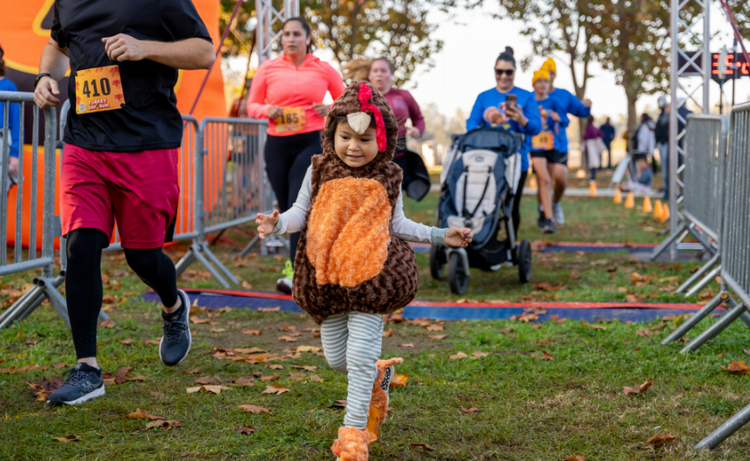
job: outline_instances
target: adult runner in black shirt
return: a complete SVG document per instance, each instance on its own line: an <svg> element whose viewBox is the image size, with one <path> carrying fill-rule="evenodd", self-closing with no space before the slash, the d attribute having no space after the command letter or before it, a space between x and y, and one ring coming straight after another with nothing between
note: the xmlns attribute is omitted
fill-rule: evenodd
<svg viewBox="0 0 750 461"><path fill-rule="evenodd" d="M34 98L40 109L60 104L57 84L70 64L71 72L69 91L71 105L64 137L65 145L61 176L61 215L63 234L67 236L66 295L78 365L72 369L64 385L49 396L49 402L57 404L76 404L104 394L103 378L96 359L96 339L97 317L102 304L101 253L108 243L116 219L128 265L161 297L164 334L158 351L164 365L176 365L187 356L191 343L188 319L190 305L186 294L177 289L174 264L160 249L165 242L171 240L179 195L177 172L177 149L181 143L183 129L174 91L179 69L209 69L214 60L214 50L207 30L190 0L134 0L120 1L56 0L50 40L43 50Z"/></svg>

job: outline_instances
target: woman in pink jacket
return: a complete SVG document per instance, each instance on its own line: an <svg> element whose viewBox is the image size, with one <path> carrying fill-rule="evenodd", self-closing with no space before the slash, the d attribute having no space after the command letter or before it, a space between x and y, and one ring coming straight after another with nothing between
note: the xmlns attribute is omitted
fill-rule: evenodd
<svg viewBox="0 0 750 461"><path fill-rule="evenodd" d="M328 64L321 61L311 53L311 30L304 19L295 16L284 23L281 41L284 53L262 63L253 79L247 106L248 117L269 119L268 135L264 154L268 176L276 196L281 213L291 208L297 196L313 155L322 153L321 134L330 108L322 102L328 91L335 101L345 90L340 74ZM277 281L277 290L291 293L291 277ZM290 257L293 262L300 233L294 233L290 239Z"/></svg>

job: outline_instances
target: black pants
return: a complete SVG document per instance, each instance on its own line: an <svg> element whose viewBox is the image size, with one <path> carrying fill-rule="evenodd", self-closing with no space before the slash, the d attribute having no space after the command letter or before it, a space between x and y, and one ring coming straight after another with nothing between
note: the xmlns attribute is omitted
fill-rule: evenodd
<svg viewBox="0 0 750 461"><path fill-rule="evenodd" d="M321 132L317 131L298 135L284 136L276 136L268 135L264 152L267 173L278 202L279 209L282 213L290 209L296 200L306 172L311 163L311 156L322 153ZM290 235L290 258L293 264L299 237L299 233Z"/></svg>
<svg viewBox="0 0 750 461"><path fill-rule="evenodd" d="M96 357L96 338L97 320L102 304L103 291L101 273L101 252L108 244L107 236L101 230L85 228L72 231L67 236L67 254L68 262L65 275L67 305L77 358ZM128 264L144 283L153 289L160 297L163 304L171 307L177 303L177 292L175 267L171 260L163 253L161 248L153 249L124 249Z"/></svg>
<svg viewBox="0 0 750 461"><path fill-rule="evenodd" d="M518 235L518 231L520 224L521 220L520 215L520 205L527 176L528 170L521 173L519 182L515 197L514 198L511 217L512 217L514 229L514 234L517 242L519 239Z"/></svg>

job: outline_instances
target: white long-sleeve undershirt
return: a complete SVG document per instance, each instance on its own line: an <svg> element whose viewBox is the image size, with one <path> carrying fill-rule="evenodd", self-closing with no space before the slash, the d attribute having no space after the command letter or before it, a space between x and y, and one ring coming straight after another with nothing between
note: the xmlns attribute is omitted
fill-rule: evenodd
<svg viewBox="0 0 750 461"><path fill-rule="evenodd" d="M434 245L444 245L445 239L445 229L427 226L423 224L414 222L406 217L403 211L403 197L400 191L392 223L394 233L396 237L409 242L430 243ZM293 233L301 231L304 224L307 211L309 207L312 185L311 186L312 165L307 171L297 198L291 209L279 215L279 220L271 235L277 235L287 233Z"/></svg>

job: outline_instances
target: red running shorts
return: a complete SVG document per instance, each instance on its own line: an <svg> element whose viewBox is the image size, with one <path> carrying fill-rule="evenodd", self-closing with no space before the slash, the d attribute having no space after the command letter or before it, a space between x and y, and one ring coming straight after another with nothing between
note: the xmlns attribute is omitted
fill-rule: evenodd
<svg viewBox="0 0 750 461"><path fill-rule="evenodd" d="M68 143L64 149L61 176L61 203L60 210L63 236L81 227L101 230L111 239L116 220L122 247L133 249L151 249L160 247L172 239L180 192L177 173L178 149L163 149L129 153L104 152L88 150Z"/></svg>

